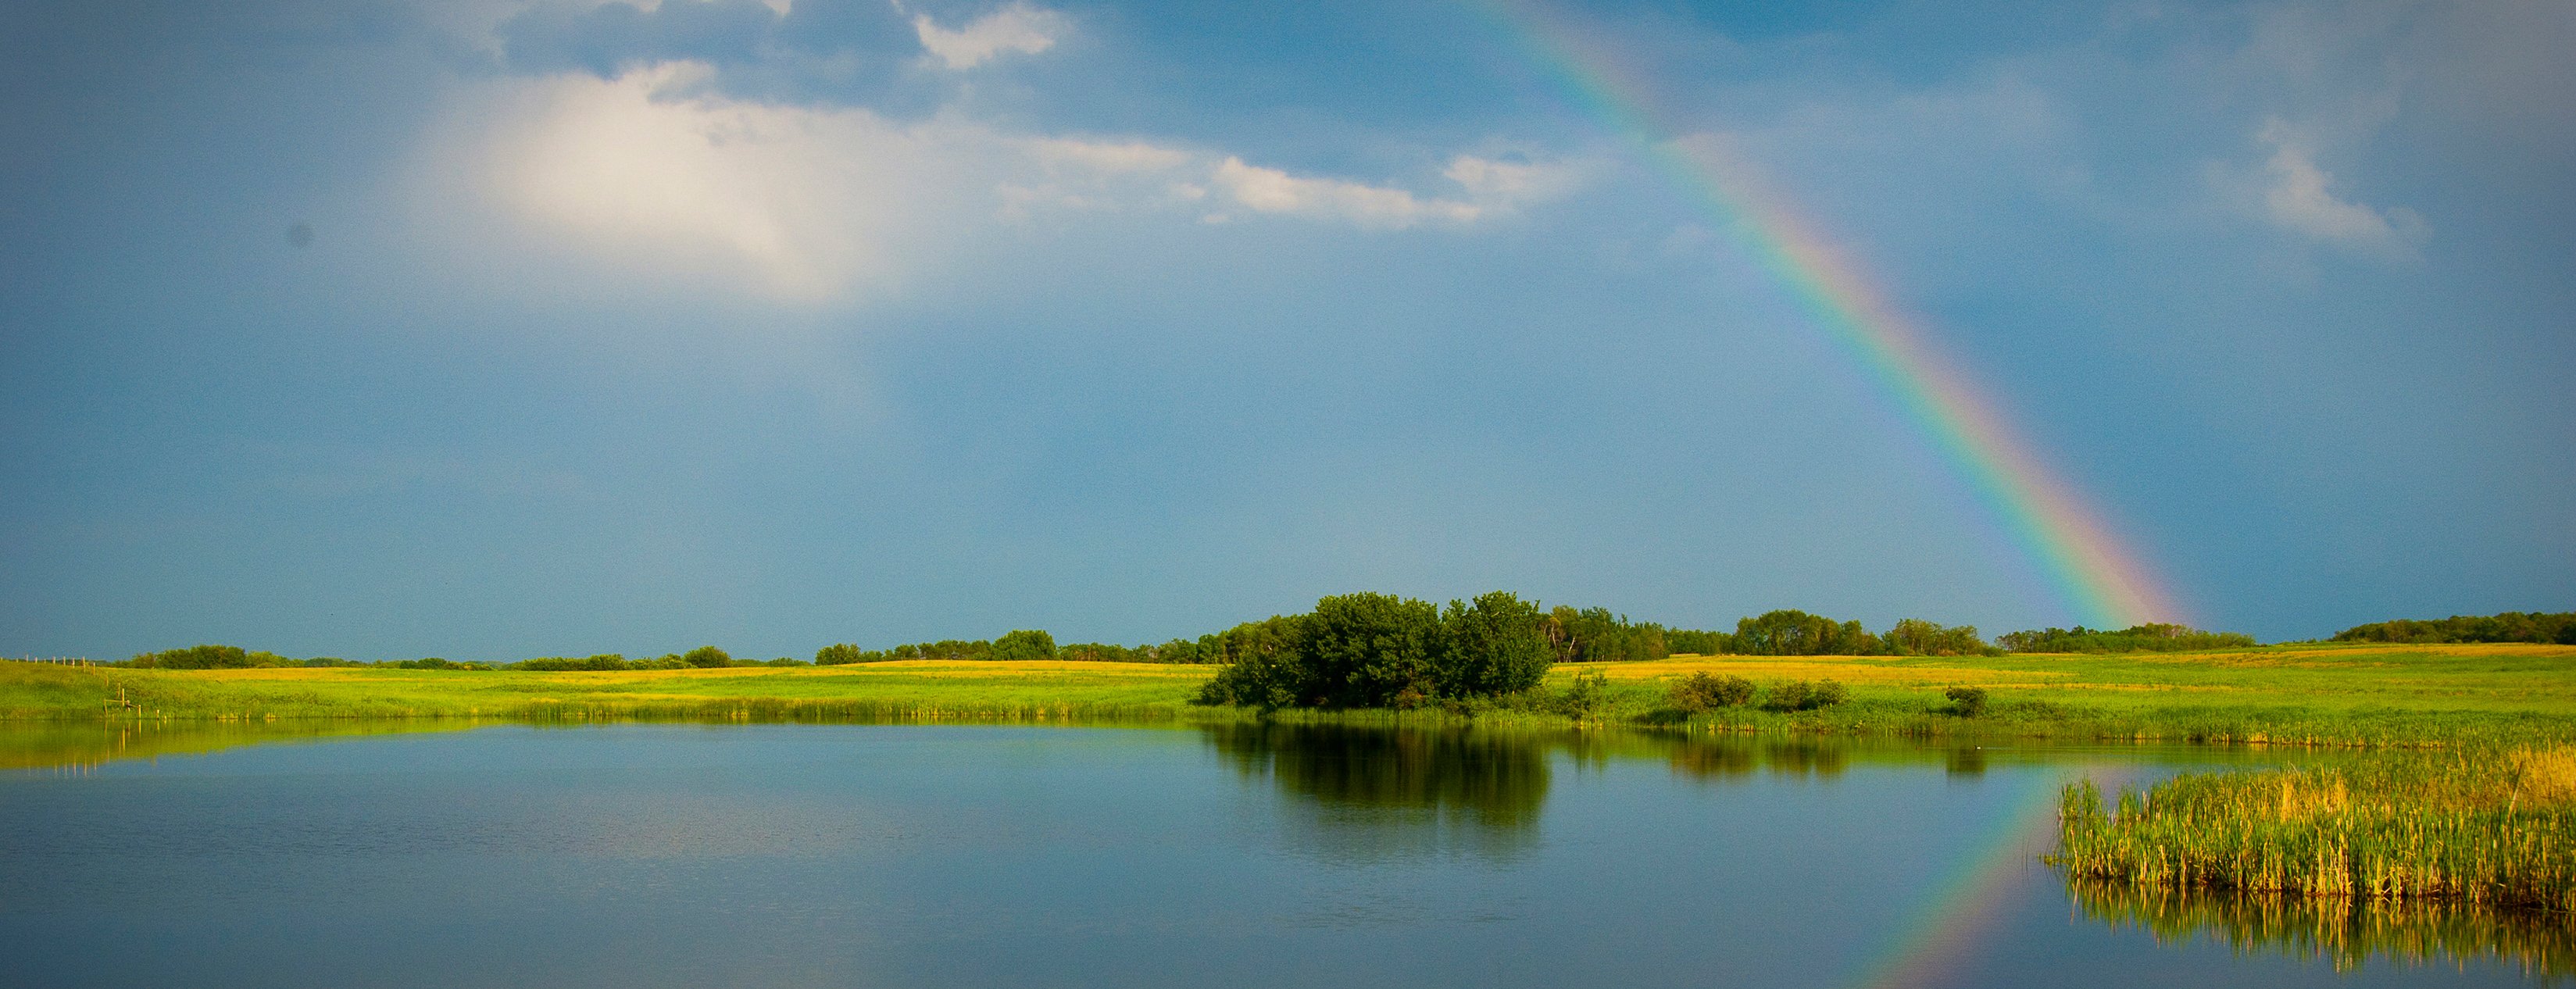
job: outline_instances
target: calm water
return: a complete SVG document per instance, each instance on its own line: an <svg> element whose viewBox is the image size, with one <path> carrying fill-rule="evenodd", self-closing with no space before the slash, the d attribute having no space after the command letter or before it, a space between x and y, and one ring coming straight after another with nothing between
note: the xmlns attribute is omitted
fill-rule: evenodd
<svg viewBox="0 0 2576 989"><path fill-rule="evenodd" d="M2449 924L2443 947L2332 946L2347 924L2243 904L2146 904L2078 897L2044 864L2055 788L2071 774L2147 779L2212 755L2150 750L1950 750L1885 744L1679 741L1655 736L1510 735L1250 727L1130 729L930 726L622 726L561 729L512 726L252 744L256 737L104 739L95 728L1 736L0 850L0 985L473 985L727 986L1826 986L2533 985L2505 935Z"/></svg>

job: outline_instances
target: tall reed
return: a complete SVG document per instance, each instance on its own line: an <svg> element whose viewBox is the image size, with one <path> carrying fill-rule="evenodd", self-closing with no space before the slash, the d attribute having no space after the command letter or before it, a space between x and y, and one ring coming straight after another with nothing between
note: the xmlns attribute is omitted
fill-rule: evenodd
<svg viewBox="0 0 2576 989"><path fill-rule="evenodd" d="M2382 756L2342 765L2180 776L2140 792L2123 788L2107 812L2100 789L2089 781L2069 786L2061 796L2061 851L2052 859L2073 877L2161 889L2209 889L2374 900L2450 900L2500 908L2576 914L2576 748L2559 747Z"/></svg>

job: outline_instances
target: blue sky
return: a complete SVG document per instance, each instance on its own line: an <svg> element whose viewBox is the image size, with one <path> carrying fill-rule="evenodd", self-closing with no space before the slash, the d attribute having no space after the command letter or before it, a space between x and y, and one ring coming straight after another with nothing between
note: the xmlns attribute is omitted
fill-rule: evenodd
<svg viewBox="0 0 2576 989"><path fill-rule="evenodd" d="M203 641L362 659L666 652L708 642L758 657L1046 627L1062 640L1161 641L1371 588L1442 600L1496 588L1698 628L1785 606L1885 624L1912 615L1999 632L2077 618L1924 437L1772 279L1473 6L1352 0L1294 5L492 1L474 3L10 4L0 19L0 425L0 652L108 656ZM2296 639L2382 618L2576 606L2576 64L2576 17L2565 4L1708 4L1552 3L1652 85L1680 139L1723 139L1844 247L2131 543L2200 625Z"/></svg>

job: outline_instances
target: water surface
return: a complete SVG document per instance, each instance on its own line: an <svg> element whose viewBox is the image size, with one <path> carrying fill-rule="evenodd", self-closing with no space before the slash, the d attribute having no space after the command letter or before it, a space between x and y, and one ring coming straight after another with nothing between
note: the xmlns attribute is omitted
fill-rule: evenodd
<svg viewBox="0 0 2576 989"><path fill-rule="evenodd" d="M618 725L283 737L236 725L231 736L0 733L0 818L0 981L10 985L1193 986L2265 986L2528 985L2531 964L2566 966L2562 937L2443 917L2390 920L2263 904L2146 901L2069 886L2045 865L2056 786L2075 773L2136 780L2242 756L2212 750L1960 748L1828 740L1684 740L1663 735L1394 731L1267 725L1142 728Z"/></svg>

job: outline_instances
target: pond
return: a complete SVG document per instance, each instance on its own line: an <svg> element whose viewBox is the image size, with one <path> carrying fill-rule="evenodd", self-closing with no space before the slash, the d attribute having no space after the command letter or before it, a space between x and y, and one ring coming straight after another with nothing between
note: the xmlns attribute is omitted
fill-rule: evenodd
<svg viewBox="0 0 2576 989"><path fill-rule="evenodd" d="M2061 986L2532 985L2567 967L2565 932L2435 912L2399 915L2075 889L2046 865L2058 787L2076 775L2131 782L2243 756L2215 749L1946 747L1842 740L1700 739L1641 733L1514 733L1273 726L631 725L392 732L382 725L141 732L85 726L0 731L0 981L9 985L508 986Z"/></svg>

